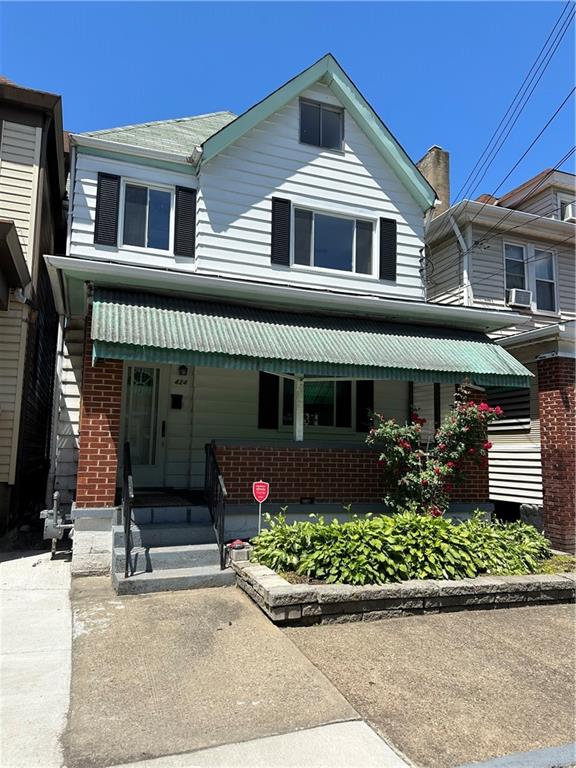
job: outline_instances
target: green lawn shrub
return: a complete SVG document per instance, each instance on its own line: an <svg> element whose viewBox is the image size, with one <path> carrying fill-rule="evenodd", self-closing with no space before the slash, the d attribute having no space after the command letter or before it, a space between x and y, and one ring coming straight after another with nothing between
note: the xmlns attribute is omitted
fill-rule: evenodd
<svg viewBox="0 0 576 768"><path fill-rule="evenodd" d="M484 574L525 574L539 572L543 561L550 556L550 542L533 527L520 522L506 524L485 522L479 512L466 522L456 523L443 517L434 517L407 511L400 514L357 517L342 523L335 520L327 523L322 517L309 521L288 523L283 514L268 519L269 527L254 539L253 559L279 572L289 571L331 583L366 584L379 584L410 579L456 579Z"/></svg>

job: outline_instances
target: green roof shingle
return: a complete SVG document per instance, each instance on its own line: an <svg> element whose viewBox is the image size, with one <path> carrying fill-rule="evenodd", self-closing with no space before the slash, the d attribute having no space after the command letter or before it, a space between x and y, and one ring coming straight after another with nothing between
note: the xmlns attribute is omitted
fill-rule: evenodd
<svg viewBox="0 0 576 768"><path fill-rule="evenodd" d="M184 118L153 122L88 132L81 135L118 143L150 149L160 150L182 155L188 155L192 153L194 147L201 144L231 122L236 119L236 114L226 111L212 113Z"/></svg>

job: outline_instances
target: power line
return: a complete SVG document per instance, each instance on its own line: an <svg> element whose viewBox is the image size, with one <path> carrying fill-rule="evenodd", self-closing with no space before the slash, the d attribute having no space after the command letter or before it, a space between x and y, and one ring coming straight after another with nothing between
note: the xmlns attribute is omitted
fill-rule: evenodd
<svg viewBox="0 0 576 768"><path fill-rule="evenodd" d="M472 170L454 198L459 199L461 193L466 189L464 197L469 196L478 187L513 128L532 95L564 37L576 13L570 11L567 17L563 18L566 12L573 4L572 0L568 0L522 83L497 127L494 131ZM468 191L476 180L484 165L486 166L483 174L468 195ZM526 94L538 72L543 65L542 71L527 96ZM549 47L548 46L559 24L563 24ZM499 141L511 120L513 120L506 135ZM492 142L500 142L497 147L491 149ZM449 220L443 226L449 226Z"/></svg>

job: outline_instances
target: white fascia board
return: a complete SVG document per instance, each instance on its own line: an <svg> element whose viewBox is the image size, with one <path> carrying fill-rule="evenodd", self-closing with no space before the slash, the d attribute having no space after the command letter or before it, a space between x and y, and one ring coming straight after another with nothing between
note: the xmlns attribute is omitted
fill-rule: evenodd
<svg viewBox="0 0 576 768"><path fill-rule="evenodd" d="M463 200L455 205L433 220L427 234L429 244L433 243L437 234L442 230L446 233L446 219L452 217L460 224L465 224L474 219L474 224L481 226L495 227L506 216L506 220L502 224L502 233L505 234L512 226L515 237L527 234L534 238L542 237L549 240L565 240L576 233L576 228L573 223L558 220L522 211L482 203L477 201ZM493 233L498 235L498 227Z"/></svg>
<svg viewBox="0 0 576 768"><path fill-rule="evenodd" d="M382 319L420 324L452 327L464 330L487 332L503 329L522 322L523 316L511 313L427 303L385 299L380 297L313 289L305 289L262 281L235 280L217 275L200 275L185 270L153 268L92 259L53 255L45 257L49 266L77 279L96 282L101 285L147 290L154 293L181 293L213 300L224 300L270 307L279 307L293 311L322 312L378 317Z"/></svg>
<svg viewBox="0 0 576 768"><path fill-rule="evenodd" d="M201 149L194 147L192 155L183 155L166 151L153 149L96 138L75 134L69 136L71 145L82 146L93 149L130 155L192 166L196 165L198 160L201 155Z"/></svg>
<svg viewBox="0 0 576 768"><path fill-rule="evenodd" d="M504 348L513 348L557 340L566 343L574 343L576 339L576 321L572 320L554 324L506 337L498 340L497 343Z"/></svg>

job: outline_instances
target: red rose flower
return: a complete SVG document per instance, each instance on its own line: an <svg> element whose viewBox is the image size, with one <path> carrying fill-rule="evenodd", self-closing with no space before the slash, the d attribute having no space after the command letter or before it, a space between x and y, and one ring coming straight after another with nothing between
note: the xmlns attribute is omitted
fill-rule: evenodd
<svg viewBox="0 0 576 768"><path fill-rule="evenodd" d="M494 410L494 412L497 416L501 416L503 414L503 410L500 406L496 406Z"/></svg>
<svg viewBox="0 0 576 768"><path fill-rule="evenodd" d="M483 446L484 450L489 451L493 446L492 442L488 441L483 444Z"/></svg>
<svg viewBox="0 0 576 768"><path fill-rule="evenodd" d="M441 451L444 451L446 449L446 445L445 443L441 443L438 445L438 449Z"/></svg>
<svg viewBox="0 0 576 768"><path fill-rule="evenodd" d="M430 507L429 511L430 515L434 517L438 517L443 515L443 511L438 507L434 505L434 506Z"/></svg>
<svg viewBox="0 0 576 768"><path fill-rule="evenodd" d="M474 454L476 451L477 450L473 447L472 447L468 449L468 453L470 454Z"/></svg>
<svg viewBox="0 0 576 768"><path fill-rule="evenodd" d="M478 407L479 411L484 412L489 412L492 410L488 404L484 402L481 402Z"/></svg>
<svg viewBox="0 0 576 768"><path fill-rule="evenodd" d="M451 469L455 467L456 465L454 461L448 461L446 466Z"/></svg>

